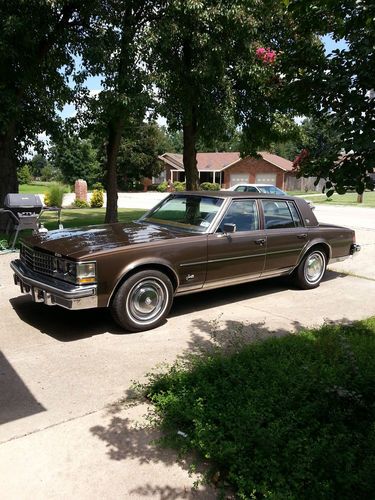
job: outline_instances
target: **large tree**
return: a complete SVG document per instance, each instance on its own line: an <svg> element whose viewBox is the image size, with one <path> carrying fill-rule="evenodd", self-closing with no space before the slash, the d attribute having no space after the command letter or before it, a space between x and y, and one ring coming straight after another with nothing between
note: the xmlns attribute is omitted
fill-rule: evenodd
<svg viewBox="0 0 375 500"><path fill-rule="evenodd" d="M51 133L56 125L56 113L72 95L67 76L72 72L74 65L74 46L88 22L89 14L94 2L83 0L57 0L52 2L48 0L20 0L15 2L1 2L0 11L0 168L1 175L0 190L0 203L2 203L6 192L18 192L17 175L17 166L29 146L35 143L39 134L46 131Z"/></svg>
<svg viewBox="0 0 375 500"><path fill-rule="evenodd" d="M87 38L83 53L83 59L89 74L102 76L102 90L92 99L84 116L86 125L91 123L94 127L96 136L103 141L105 152L104 158L105 182L107 193L107 201L105 222L117 222L118 157L121 140L129 129L141 123L150 104L148 84L146 74L142 64L140 49L146 26L156 20L159 2L151 0L102 0L100 13L92 27L92 34Z"/></svg>
<svg viewBox="0 0 375 500"><path fill-rule="evenodd" d="M298 23L286 10L285 3L275 0L260 2L256 0L208 0L192 1L170 0L167 5L155 30L151 32L149 38L152 49L148 61L150 70L155 77L160 113L165 116L171 129L183 130L183 159L187 182L187 189L196 189L198 185L198 174L196 166L197 143L208 144L225 137L236 125L241 127L243 136L242 152L255 154L257 146L265 145L289 132L292 113L307 111L309 102L307 98L306 83L313 89L323 53L322 45L310 29L301 30Z"/></svg>
<svg viewBox="0 0 375 500"><path fill-rule="evenodd" d="M335 131L337 135L336 140L323 150L306 149L296 162L305 176L310 175L325 179L329 195L335 191L341 194L352 188L361 194L366 187L373 188L368 176L375 166L375 79L375 3L369 0L345 0L335 1L331 0L299 1L289 1L289 10L297 17L308 20L310 25L314 25L323 33L330 33L334 41L341 42L342 49L337 48L327 57L321 83L321 92L313 96L316 122Z"/></svg>

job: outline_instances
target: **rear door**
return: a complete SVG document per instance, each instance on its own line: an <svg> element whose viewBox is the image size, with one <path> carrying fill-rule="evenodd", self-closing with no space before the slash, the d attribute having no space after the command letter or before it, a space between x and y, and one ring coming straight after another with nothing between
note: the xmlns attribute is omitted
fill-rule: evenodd
<svg viewBox="0 0 375 500"><path fill-rule="evenodd" d="M226 284L232 284L260 277L264 267L266 242L265 231L260 228L260 218L257 200L251 199L234 199L222 219L216 233L208 235L208 252L207 271L205 287L214 287ZM236 230L232 233L224 233L224 227L226 223L235 224Z"/></svg>
<svg viewBox="0 0 375 500"><path fill-rule="evenodd" d="M303 226L302 219L293 201L280 201L280 199L268 199L261 202L264 215L264 223L267 245L267 252L264 270L262 276L269 276L287 273L297 265L300 256L308 242L308 229Z"/></svg>

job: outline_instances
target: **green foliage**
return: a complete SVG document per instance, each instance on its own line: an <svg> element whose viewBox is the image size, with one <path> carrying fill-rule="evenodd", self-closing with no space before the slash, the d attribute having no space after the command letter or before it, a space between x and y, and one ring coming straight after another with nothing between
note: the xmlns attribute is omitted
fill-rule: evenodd
<svg viewBox="0 0 375 500"><path fill-rule="evenodd" d="M78 208L88 208L89 206L88 202L85 200L79 199L75 199L73 203L72 204L73 207Z"/></svg>
<svg viewBox="0 0 375 500"><path fill-rule="evenodd" d="M375 486L374 468L375 464L375 398L373 389L375 382L375 318L350 325L327 325L318 330L313 330L245 345L235 343L225 351L219 347L204 354L191 356L187 363L176 362L165 374L152 374L145 393L153 403L165 436L164 441L184 453L197 452L202 459L210 464L210 474L234 490L237 498L299 499L304 498L372 498ZM230 341L236 338L236 332L229 331Z"/></svg>
<svg viewBox="0 0 375 500"><path fill-rule="evenodd" d="M47 166L47 160L45 156L41 154L38 153L33 156L29 163L30 167L33 177L40 177L42 174L42 169Z"/></svg>
<svg viewBox="0 0 375 500"><path fill-rule="evenodd" d="M30 169L28 165L23 165L19 170L17 174L19 184L30 184L32 181L32 175L30 171Z"/></svg>
<svg viewBox="0 0 375 500"><path fill-rule="evenodd" d="M48 163L42 168L41 173L41 180L45 182L55 181L59 181L62 179L62 175L60 170L56 168L53 168L50 163Z"/></svg>
<svg viewBox="0 0 375 500"><path fill-rule="evenodd" d="M24 162L30 146L42 148L38 135L43 133L56 134L59 128L60 122L57 113L67 101L72 100L74 92L69 85L69 78L72 74L75 66L74 61L80 39L85 36L87 30L90 25L89 18L97 2L86 2L32 0L34 1L12 2L1 1L0 6L0 59L1 63L0 82L0 151L0 169L2 173L2 181L0 185L0 197L16 188L16 165Z"/></svg>
<svg viewBox="0 0 375 500"><path fill-rule="evenodd" d="M67 134L63 137L60 137L59 141L55 142L51 149L50 154L52 167L60 171L64 181L68 184L74 184L77 179L84 179L89 186L98 181L102 176L100 165L97 157L98 153L96 149L93 145L91 139L81 139L77 136L73 134Z"/></svg>
<svg viewBox="0 0 375 500"><path fill-rule="evenodd" d="M175 181L173 184L174 190L178 192L181 192L186 190L186 184L185 182Z"/></svg>
<svg viewBox="0 0 375 500"><path fill-rule="evenodd" d="M62 207L63 199L64 195L67 191L67 190L66 186L59 184L52 184L48 189L44 196L44 203L46 206L53 207Z"/></svg>
<svg viewBox="0 0 375 500"><path fill-rule="evenodd" d="M331 34L333 41L345 41L345 47L335 49L325 58L321 82L311 96L316 118L320 123L325 124L338 135L338 140L322 151L312 150L301 162L302 175L325 179L327 191L331 194L335 191L340 194L352 189L361 194L366 189L373 189L368 175L375 166L375 108L374 83L375 54L373 48L375 44L375 28L374 5L372 0L336 2L333 10L330 0L321 0L310 1L289 1L289 10L297 17L317 30Z"/></svg>
<svg viewBox="0 0 375 500"><path fill-rule="evenodd" d="M103 189L94 189L91 196L90 202L90 206L93 208L99 208L103 207L104 201L104 194Z"/></svg>
<svg viewBox="0 0 375 500"><path fill-rule="evenodd" d="M219 191L220 189L220 184L216 183L205 182L201 184L200 185L200 189L210 191Z"/></svg>
<svg viewBox="0 0 375 500"><path fill-rule="evenodd" d="M165 181L161 183L156 187L158 188L156 188L158 192L166 192L168 188L168 184L167 181Z"/></svg>
<svg viewBox="0 0 375 500"><path fill-rule="evenodd" d="M163 167L163 163L157 157L167 151L169 146L169 142L164 130L155 123L143 123L138 126L134 127L131 134L122 139L119 152L118 161L118 179L119 187L128 189L129 184L141 181L142 177L151 178L159 175Z"/></svg>

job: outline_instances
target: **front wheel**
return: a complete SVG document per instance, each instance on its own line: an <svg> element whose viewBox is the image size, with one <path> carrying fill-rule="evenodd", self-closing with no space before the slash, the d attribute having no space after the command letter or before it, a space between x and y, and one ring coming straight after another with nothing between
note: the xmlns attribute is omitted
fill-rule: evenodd
<svg viewBox="0 0 375 500"><path fill-rule="evenodd" d="M161 272L154 270L145 270L137 273L126 279L117 291L113 299L110 307L113 318L122 328L133 332L146 330L154 328L158 326L162 323L169 311L173 300L173 287L169 278Z"/></svg>
<svg viewBox="0 0 375 500"><path fill-rule="evenodd" d="M323 251L319 250L311 250L303 259L296 271L295 276L296 281L299 287L303 289L312 289L318 287L324 275L326 269L327 259L326 255Z"/></svg>

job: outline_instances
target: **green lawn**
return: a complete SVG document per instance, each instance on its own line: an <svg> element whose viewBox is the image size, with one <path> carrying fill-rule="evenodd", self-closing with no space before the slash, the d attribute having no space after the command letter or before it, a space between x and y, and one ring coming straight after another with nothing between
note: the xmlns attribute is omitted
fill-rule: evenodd
<svg viewBox="0 0 375 500"><path fill-rule="evenodd" d="M317 192L315 191L310 191L306 192L304 191L299 190L295 191L287 191L287 194L291 196L297 196L306 195L306 196L310 194L317 194Z"/></svg>
<svg viewBox="0 0 375 500"><path fill-rule="evenodd" d="M105 213L105 208L95 209L86 208L88 209L62 209L61 216L61 221L65 229L66 228L79 227L91 225L102 224L104 223ZM137 219L146 212L145 210L137 209L120 209L118 210L119 218L119 222L129 222ZM42 221L49 230L56 229L57 217L55 212L45 212L41 218L41 223Z"/></svg>
<svg viewBox="0 0 375 500"><path fill-rule="evenodd" d="M316 196L304 196L305 199L310 200L315 204L323 204L342 205L346 205L362 207L375 207L375 191L370 192L365 192L363 198L363 203L357 203L357 193L347 193L343 195L334 194L332 197L328 198L324 195Z"/></svg>
<svg viewBox="0 0 375 500"><path fill-rule="evenodd" d="M19 192L23 194L44 194L48 191L49 187L53 184L57 184L54 182L49 182L37 181L30 184L21 184L19 187ZM69 186L65 186L68 190L69 191L70 191L70 187Z"/></svg>

